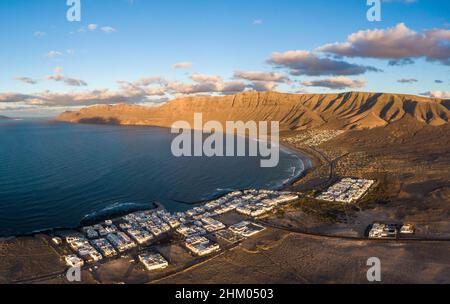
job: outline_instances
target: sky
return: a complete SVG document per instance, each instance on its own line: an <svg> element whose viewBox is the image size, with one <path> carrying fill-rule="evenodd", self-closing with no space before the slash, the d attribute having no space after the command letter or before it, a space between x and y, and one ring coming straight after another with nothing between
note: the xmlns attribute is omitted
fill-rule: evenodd
<svg viewBox="0 0 450 304"><path fill-rule="evenodd" d="M67 19L67 0L1 0L0 5L0 115L19 116L52 116L64 111L94 104L126 103L156 105L174 98L190 95L223 95L249 91L275 91L293 93L324 93L356 91L403 93L450 99L450 0L381 0L381 21L369 21L367 0L168 0L162 1L140 0L81 0L81 20L72 22Z"/></svg>

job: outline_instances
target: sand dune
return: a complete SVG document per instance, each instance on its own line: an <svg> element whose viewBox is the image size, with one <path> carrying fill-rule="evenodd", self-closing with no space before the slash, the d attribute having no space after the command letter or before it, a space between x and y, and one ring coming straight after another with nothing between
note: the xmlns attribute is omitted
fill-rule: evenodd
<svg viewBox="0 0 450 304"><path fill-rule="evenodd" d="M265 93L248 92L230 96L216 97L192 97L177 99L159 107L152 108L134 105L103 105L87 107L77 112L67 112L60 115L57 120L75 123L98 123L132 125L148 125L166 127L170 126L176 121L181 120L192 122L194 112L203 113L204 120L216 120L223 123L228 120L280 121L281 130L299 130L309 128L344 129L370 129L387 125L407 118L414 118L419 124L438 126L447 124L450 116L450 100L435 99L409 95L393 94L352 92L339 94L287 94L271 92Z"/></svg>

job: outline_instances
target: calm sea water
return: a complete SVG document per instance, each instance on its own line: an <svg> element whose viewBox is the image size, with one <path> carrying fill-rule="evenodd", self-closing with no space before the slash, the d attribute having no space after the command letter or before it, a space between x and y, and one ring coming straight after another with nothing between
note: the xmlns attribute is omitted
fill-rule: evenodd
<svg viewBox="0 0 450 304"><path fill-rule="evenodd" d="M40 120L25 120L20 121L0 121L0 236L6 236L29 233L55 228L68 228L77 227L83 219L152 207L154 202L160 202L170 211L186 210L192 206L182 203L204 200L232 190L251 188L276 188L298 175L305 169L299 157L288 151L282 151L279 167L269 169L260 168L260 160L256 158L176 158L172 156L170 148L173 136L168 129L144 127L129 127L76 125Z"/></svg>

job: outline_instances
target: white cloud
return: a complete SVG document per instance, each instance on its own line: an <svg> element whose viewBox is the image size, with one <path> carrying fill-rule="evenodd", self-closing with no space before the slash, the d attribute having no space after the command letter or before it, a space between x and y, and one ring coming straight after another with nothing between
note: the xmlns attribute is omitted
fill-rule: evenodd
<svg viewBox="0 0 450 304"><path fill-rule="evenodd" d="M33 85L37 83L37 80L35 80L29 77L15 77L12 79L19 81L20 81L27 84L31 84Z"/></svg>
<svg viewBox="0 0 450 304"><path fill-rule="evenodd" d="M13 103L25 101L30 99L31 97L31 95L17 93L7 92L5 93L0 93L0 103Z"/></svg>
<svg viewBox="0 0 450 304"><path fill-rule="evenodd" d="M350 88L361 88L365 86L366 82L366 81L362 79L356 80L346 77L341 77L343 76L339 77L333 77L324 79L320 79L307 81L302 82L302 85L310 87L323 87L331 89L338 89L340 90Z"/></svg>
<svg viewBox="0 0 450 304"><path fill-rule="evenodd" d="M58 74L53 74L55 75L50 75L45 78L48 80L53 80L59 82L63 81L66 85L71 86L79 86L77 87L83 86L87 86L87 83L81 79L73 78L66 76Z"/></svg>
<svg viewBox="0 0 450 304"><path fill-rule="evenodd" d="M210 75L195 73L190 76L190 77L193 81L200 82L219 82L223 81L223 78L221 76L215 75Z"/></svg>
<svg viewBox="0 0 450 304"><path fill-rule="evenodd" d="M87 26L87 29L84 27L79 28L77 31L79 33L84 33L88 31L86 30L93 32L97 30L98 29L103 32L109 34L113 33L117 31L114 27L108 26L101 26L97 24L93 23L92 23ZM71 32L71 34L74 34L74 32Z"/></svg>
<svg viewBox="0 0 450 304"><path fill-rule="evenodd" d="M277 83L273 82L255 81L248 84L241 81L224 81L220 76L201 74L193 74L191 77L192 83L172 81L168 81L161 77L142 77L134 82L122 81L118 81L119 86L119 90L100 89L80 92L58 93L47 91L30 94L8 93L0 94L0 103L7 103L11 104L18 103L25 107L32 106L51 107L51 108L68 106L72 107L99 104L115 104L119 103L142 104L151 104L166 101L169 96L200 95L205 94L215 94L222 95L233 94L249 90L265 91L272 90L276 87ZM88 85L82 80L58 74L63 70L56 67L54 75L47 76L46 79L54 81L63 82L67 85L74 86L83 86Z"/></svg>
<svg viewBox="0 0 450 304"><path fill-rule="evenodd" d="M57 51L51 51L49 52L45 55L49 58L54 58L59 57L63 55L61 52Z"/></svg>
<svg viewBox="0 0 450 304"><path fill-rule="evenodd" d="M194 65L193 64L192 62L181 62L177 63L173 65L172 66L173 69L183 69L190 68Z"/></svg>
<svg viewBox="0 0 450 304"><path fill-rule="evenodd" d="M217 91L217 85L214 83L189 83L177 82L173 82L168 85L168 90L176 94L192 94L205 93L209 93Z"/></svg>
<svg viewBox="0 0 450 304"><path fill-rule="evenodd" d="M255 81L250 84L249 83L249 88L252 90L260 92L273 91L277 88L278 83L274 82L266 81Z"/></svg>
<svg viewBox="0 0 450 304"><path fill-rule="evenodd" d="M246 85L243 83L239 81L230 81L232 82L228 82L220 83L218 85L218 91L219 93L228 94L234 94L245 91L246 89Z"/></svg>
<svg viewBox="0 0 450 304"><path fill-rule="evenodd" d="M142 77L133 83L133 85L138 86L148 86L153 84L166 85L167 83L167 82L164 78L157 76L154 76L150 77Z"/></svg>
<svg viewBox="0 0 450 304"><path fill-rule="evenodd" d="M428 97L442 99L450 99L450 92L448 91L430 91L420 94Z"/></svg>
<svg viewBox="0 0 450 304"><path fill-rule="evenodd" d="M225 82L222 77L216 75L196 74L190 75L190 79L194 82L168 81L160 77L143 77L133 82L122 81L118 82L122 91L132 91L136 92L140 91L145 94L166 95L183 95L206 94L230 94L244 91L248 87L242 81L235 81ZM148 87L151 85L157 85L155 86Z"/></svg>
<svg viewBox="0 0 450 304"><path fill-rule="evenodd" d="M101 26L101 31L102 31L109 34L110 33L116 32L116 29L112 27L108 26L103 26L102 28Z"/></svg>
<svg viewBox="0 0 450 304"><path fill-rule="evenodd" d="M239 79L244 79L252 81L272 82L276 82L281 83L289 81L289 79L287 75L283 73L272 72L252 71L236 71L234 74L234 78Z"/></svg>
<svg viewBox="0 0 450 304"><path fill-rule="evenodd" d="M96 24L89 24L88 27L89 30L93 31L97 29L98 27L98 25Z"/></svg>

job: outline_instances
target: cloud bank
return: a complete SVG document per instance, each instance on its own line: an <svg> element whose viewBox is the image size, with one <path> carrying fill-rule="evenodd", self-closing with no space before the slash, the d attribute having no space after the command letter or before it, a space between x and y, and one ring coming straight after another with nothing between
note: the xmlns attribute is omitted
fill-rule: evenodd
<svg viewBox="0 0 450 304"><path fill-rule="evenodd" d="M388 59L393 63L404 61L409 62L414 58L424 58L428 61L437 61L446 65L450 65L450 30L446 29L437 29L427 30L420 33L410 29L402 22L395 27L383 30L370 30L360 31L349 35L346 42L329 44L319 47L317 51L345 57L352 57Z"/></svg>
<svg viewBox="0 0 450 304"><path fill-rule="evenodd" d="M282 53L276 52L266 61L270 64L276 67L289 69L291 75L297 76L301 75L314 76L340 76L359 75L368 72L380 72L382 71L374 67L355 64L350 63L340 60L329 58L320 57L316 54L303 50L297 50L295 51L289 51Z"/></svg>

